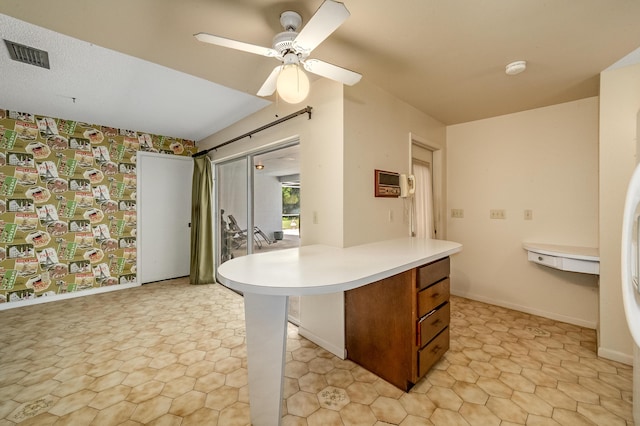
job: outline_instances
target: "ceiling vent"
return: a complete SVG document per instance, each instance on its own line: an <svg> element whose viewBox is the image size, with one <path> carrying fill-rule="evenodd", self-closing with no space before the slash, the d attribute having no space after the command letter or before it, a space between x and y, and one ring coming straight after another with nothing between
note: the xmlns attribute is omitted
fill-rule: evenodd
<svg viewBox="0 0 640 426"><path fill-rule="evenodd" d="M48 69L50 68L48 52L31 47L6 40L4 40L9 52L11 59L24 63Z"/></svg>

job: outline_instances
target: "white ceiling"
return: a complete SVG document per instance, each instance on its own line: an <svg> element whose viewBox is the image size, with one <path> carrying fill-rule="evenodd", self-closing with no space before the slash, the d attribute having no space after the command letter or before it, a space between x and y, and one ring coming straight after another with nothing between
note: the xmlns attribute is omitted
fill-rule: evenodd
<svg viewBox="0 0 640 426"><path fill-rule="evenodd" d="M299 145L295 145L283 148L257 155L254 158L254 165L261 165L265 168L258 170L257 168L254 173L261 175L272 176L291 176L296 175L300 173L299 154ZM296 181L300 179L292 176L291 181Z"/></svg>
<svg viewBox="0 0 640 426"><path fill-rule="evenodd" d="M304 26L323 0L205 0L1 0L0 13L88 42L80 43L48 33L40 33L23 23L12 30L6 28L6 16L0 23L0 36L11 30L19 38L14 41L49 50L54 65L65 63L64 79L45 72L10 65L0 46L1 90L0 106L72 119L91 112L97 114L95 121L104 124L196 139L264 105L253 97L277 62L272 59L197 42L191 35L201 31L269 47L274 34L280 31L279 14L286 9L301 13ZM361 73L364 81L369 81L444 123L455 124L598 95L599 73L640 46L640 0L405 0L401 2L373 0L343 0L352 16L310 55ZM237 90L221 95L196 85L187 75ZM528 60L527 72L513 77L505 76L504 65L515 60ZM156 82L151 84L150 72L133 57L164 66ZM99 52L105 62L96 63L88 53ZM159 127L165 125L160 131L150 127L155 116ZM125 54L105 53L97 45ZM195 87L192 94L184 95L187 87ZM115 92L110 102L103 97ZM79 99L74 107L69 97ZM241 104L250 105L243 113Z"/></svg>
<svg viewBox="0 0 640 426"><path fill-rule="evenodd" d="M36 67L11 60L3 42L0 42L0 68L3 76L0 80L0 108L15 110L97 124L195 140L199 140L266 106L271 102L172 69L98 46L0 14L0 38L39 48L50 53L50 69Z"/></svg>

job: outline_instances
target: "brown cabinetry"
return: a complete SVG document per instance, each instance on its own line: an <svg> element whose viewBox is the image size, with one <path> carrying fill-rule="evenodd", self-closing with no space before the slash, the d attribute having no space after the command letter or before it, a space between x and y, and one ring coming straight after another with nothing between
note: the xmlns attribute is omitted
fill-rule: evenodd
<svg viewBox="0 0 640 426"><path fill-rule="evenodd" d="M345 317L347 358L352 360L403 390L408 390L424 376L449 348L449 331L450 309L449 299L450 285L449 277L450 261L447 257L434 262L364 286L345 292Z"/></svg>

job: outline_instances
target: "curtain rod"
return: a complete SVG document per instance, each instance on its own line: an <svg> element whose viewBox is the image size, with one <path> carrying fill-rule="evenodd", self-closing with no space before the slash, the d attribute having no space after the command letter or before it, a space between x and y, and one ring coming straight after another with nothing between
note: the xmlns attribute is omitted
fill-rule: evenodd
<svg viewBox="0 0 640 426"><path fill-rule="evenodd" d="M227 141L214 147L204 150L192 155L192 157L197 157L205 155L211 151L234 142L242 139L246 137L250 137L254 134L271 127L303 114L308 114L308 119L312 119L311 118L312 107L308 106L307 107L291 114L255 129L242 135Z"/></svg>

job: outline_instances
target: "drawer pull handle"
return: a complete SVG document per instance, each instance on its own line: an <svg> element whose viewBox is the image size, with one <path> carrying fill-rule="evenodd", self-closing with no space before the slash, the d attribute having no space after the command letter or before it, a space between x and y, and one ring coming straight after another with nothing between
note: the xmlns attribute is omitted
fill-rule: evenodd
<svg viewBox="0 0 640 426"><path fill-rule="evenodd" d="M435 299L439 297L439 293L434 293L432 296L433 299Z"/></svg>
<svg viewBox="0 0 640 426"><path fill-rule="evenodd" d="M431 324L434 326L436 326L442 322L441 319L437 319Z"/></svg>
<svg viewBox="0 0 640 426"><path fill-rule="evenodd" d="M436 345L432 350L431 352L435 354L436 353L440 351L441 347L438 345Z"/></svg>
<svg viewBox="0 0 640 426"><path fill-rule="evenodd" d="M538 260L541 261L545 260L544 259L542 256L538 256Z"/></svg>

